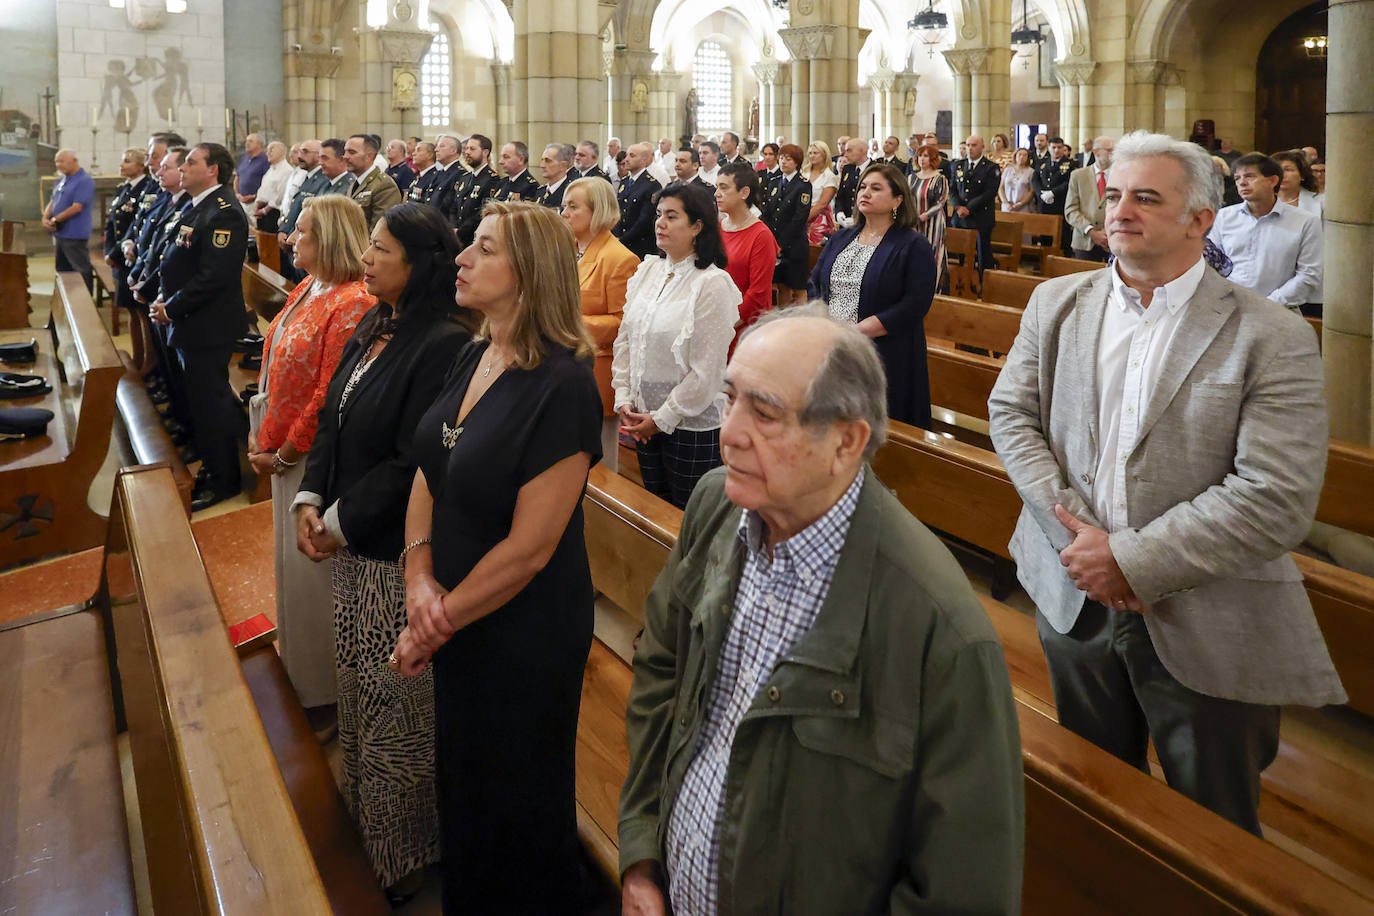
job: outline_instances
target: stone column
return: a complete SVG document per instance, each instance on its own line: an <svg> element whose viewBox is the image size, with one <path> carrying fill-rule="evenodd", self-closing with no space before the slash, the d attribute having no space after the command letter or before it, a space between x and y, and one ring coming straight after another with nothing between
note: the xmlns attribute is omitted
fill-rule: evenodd
<svg viewBox="0 0 1374 916"><path fill-rule="evenodd" d="M758 133L759 146L771 141L776 134L776 83L779 71L779 63L776 59L766 58L754 64L752 70L758 82L760 106Z"/></svg>
<svg viewBox="0 0 1374 916"><path fill-rule="evenodd" d="M1374 412L1371 408L1372 368L1371 347L1374 336L1374 190L1367 152L1374 140L1374 82L1369 79L1368 54L1374 43L1374 0L1331 0L1328 10L1327 156L1328 188L1325 198L1324 240L1326 261L1323 348L1331 437L1374 445Z"/></svg>
<svg viewBox="0 0 1374 916"><path fill-rule="evenodd" d="M1128 108L1125 122L1138 128L1153 131L1161 130L1163 109L1162 87L1167 71L1167 65L1164 61L1147 59L1128 62L1128 72L1132 84L1127 93Z"/></svg>
<svg viewBox="0 0 1374 916"><path fill-rule="evenodd" d="M511 96L511 65L507 63L495 62L491 64L496 109L495 130L499 143L514 135L514 108Z"/></svg>
<svg viewBox="0 0 1374 916"><path fill-rule="evenodd" d="M1060 133L1072 147L1075 153L1079 151L1083 140L1093 138L1093 127L1090 83L1097 63L1089 61L1074 61L1056 64L1056 75L1061 85Z"/></svg>
<svg viewBox="0 0 1374 916"><path fill-rule="evenodd" d="M415 27L413 8L397 3L389 12L390 20L388 25L371 30L361 43L369 59L375 52L375 59L364 61L364 113L371 132L387 137L418 134L420 126L419 62L433 41L433 32ZM407 15L404 19L398 18L398 11Z"/></svg>
<svg viewBox="0 0 1374 916"><path fill-rule="evenodd" d="M915 93L920 75L909 71L894 75L892 88L889 97L888 118L890 132L898 137L904 145L914 126L912 116L907 114L906 99L908 91Z"/></svg>
<svg viewBox="0 0 1374 916"><path fill-rule="evenodd" d="M514 0L515 58L512 74L515 108L514 131L533 150L542 150L549 143L598 135L604 110L603 58L598 26L600 13L596 0Z"/></svg>
<svg viewBox="0 0 1374 916"><path fill-rule="evenodd" d="M894 79L894 74L889 70L883 69L871 74L869 78L869 86L873 94L873 106L875 117L874 134L881 140L891 133L891 117L890 104Z"/></svg>
<svg viewBox="0 0 1374 916"><path fill-rule="evenodd" d="M613 107L611 120L623 141L627 144L641 140L655 144L659 136L649 136L653 131L649 93L654 82L652 64L656 55L654 51L619 48L614 51L611 71ZM635 86L642 83L644 90L642 104L635 101Z"/></svg>
<svg viewBox="0 0 1374 916"><path fill-rule="evenodd" d="M794 57L789 67L792 77L792 89L790 98L791 112L791 128L788 138L789 142L797 143L797 138L806 138L808 143L811 135L809 93L809 78L810 70L808 61Z"/></svg>
<svg viewBox="0 0 1374 916"><path fill-rule="evenodd" d="M994 48L971 49L972 59L970 83L972 131L986 139L999 132L1008 132L1010 128L1010 72L1011 52L1009 48Z"/></svg>
<svg viewBox="0 0 1374 916"><path fill-rule="evenodd" d="M972 133L973 122L971 100L972 93L971 70L977 60L979 67L984 57L981 49L949 49L941 52L953 75L952 130L952 146L957 149L957 144Z"/></svg>
<svg viewBox="0 0 1374 916"><path fill-rule="evenodd" d="M804 147L813 139L827 139L853 133L858 125L857 68L860 34L857 24L857 3L833 3L829 12L829 22L780 30L780 34L793 56L794 84L800 88L805 70L805 96L793 91L793 136L788 140ZM807 110L803 122L803 104Z"/></svg>
<svg viewBox="0 0 1374 916"><path fill-rule="evenodd" d="M286 135L291 137L325 139L335 134L333 103L335 92L335 78L343 56L329 52L293 51L286 58L284 65L287 76L286 84L287 130Z"/></svg>

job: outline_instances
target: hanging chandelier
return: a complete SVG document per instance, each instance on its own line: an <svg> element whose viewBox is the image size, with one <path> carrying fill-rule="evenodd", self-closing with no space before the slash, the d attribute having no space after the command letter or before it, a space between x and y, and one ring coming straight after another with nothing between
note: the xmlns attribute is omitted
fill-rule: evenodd
<svg viewBox="0 0 1374 916"><path fill-rule="evenodd" d="M1021 28L1011 32L1010 38L1012 46L1022 46L1022 50L1028 50L1030 46L1034 45L1038 46L1043 40L1042 32L1037 28L1030 28L1028 21L1028 0L1023 0L1023 23Z"/></svg>
<svg viewBox="0 0 1374 916"><path fill-rule="evenodd" d="M948 17L943 13L933 9L933 0L928 0L928 5L926 10L916 13L908 25L909 30L917 32L922 42L928 48L928 57L933 57L934 49L945 40L945 32L948 26Z"/></svg>
<svg viewBox="0 0 1374 916"><path fill-rule="evenodd" d="M1327 56L1327 36L1314 36L1302 39L1302 44L1308 57L1315 59L1325 59Z"/></svg>

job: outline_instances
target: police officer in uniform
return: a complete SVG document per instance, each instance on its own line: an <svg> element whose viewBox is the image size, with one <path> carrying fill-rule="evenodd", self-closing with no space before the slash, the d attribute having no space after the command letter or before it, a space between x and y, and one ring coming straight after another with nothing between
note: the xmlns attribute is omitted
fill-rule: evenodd
<svg viewBox="0 0 1374 916"><path fill-rule="evenodd" d="M859 183L865 166L866 146L861 138L847 139L845 146L840 152L840 158L843 164L840 168L838 189L832 203L832 208L836 215L841 215L852 218L854 214Z"/></svg>
<svg viewBox="0 0 1374 916"><path fill-rule="evenodd" d="M127 265L124 260L122 243L134 221L145 193L157 187L146 166L148 155L146 150L139 148L126 149L120 165L120 173L124 180L110 204L102 236L103 259L110 268L115 281L114 299L119 307L132 308L134 303L127 287ZM143 352L142 325L131 319L131 334L135 343L135 352L141 359Z"/></svg>
<svg viewBox="0 0 1374 916"><path fill-rule="evenodd" d="M994 265L991 249L991 235L995 219L995 198L1000 185L1001 171L997 165L983 156L984 144L982 136L972 135L967 140L968 159L955 160L953 167L954 176L951 185L950 199L956 210L952 223L955 227L973 229L978 232L978 267L980 278L983 271Z"/></svg>
<svg viewBox="0 0 1374 916"><path fill-rule="evenodd" d="M1050 138L1049 154L1043 159L1038 161L1033 174L1032 185L1038 212L1060 215L1062 224L1060 243L1061 251L1069 248L1072 236L1072 229L1066 221L1062 221L1071 173L1075 166L1070 149L1060 137Z"/></svg>
<svg viewBox="0 0 1374 916"><path fill-rule="evenodd" d="M432 200L433 190L439 171L436 164L435 144L422 141L416 144L413 158L416 177L408 189L407 201L430 204Z"/></svg>
<svg viewBox="0 0 1374 916"><path fill-rule="evenodd" d="M437 166L436 173L428 202L449 217L451 224L456 225L460 186L468 176L471 163L465 169L459 139L446 135L439 137L435 145Z"/></svg>
<svg viewBox="0 0 1374 916"><path fill-rule="evenodd" d="M812 198L812 185L799 171L805 153L799 145L785 144L780 147L779 157L781 177L774 181L766 193L762 219L772 232L779 248L779 252L774 275L774 282L793 292L793 297L804 301L809 271L809 243L806 229ZM787 296L780 299L780 305L785 305Z"/></svg>
<svg viewBox="0 0 1374 916"><path fill-rule="evenodd" d="M466 142L464 148L464 158L471 170L457 188L449 221L456 227L459 244L465 248L472 244L475 233L480 223L482 208L501 186L501 178L490 163L492 141L484 135L474 134Z"/></svg>
<svg viewBox="0 0 1374 916"><path fill-rule="evenodd" d="M202 143L193 148L182 164L183 186L193 201L177 221L175 234L160 263L161 292L149 310L154 321L170 325L169 341L181 363L187 398L194 420L193 434L203 463L192 498L192 510L203 509L240 492L240 439L246 432L246 419L229 383L228 368L235 340L245 334L247 326L240 274L248 240L248 222L229 185L235 164L228 150L220 144Z"/></svg>
<svg viewBox="0 0 1374 916"><path fill-rule="evenodd" d="M500 156L500 164L507 177L501 184L494 195L494 199L500 201L535 201L539 195L540 185L527 171L528 157L528 149L525 143L518 141L512 141L503 147Z"/></svg>
<svg viewBox="0 0 1374 916"><path fill-rule="evenodd" d="M627 174L617 195L621 217L612 231L625 247L642 259L657 249L654 228L656 209L654 198L663 188L647 170L652 158L652 150L646 142L631 145L626 152Z"/></svg>
<svg viewBox="0 0 1374 916"><path fill-rule="evenodd" d="M540 165L543 171L546 183L539 191L536 200L540 205L556 210L561 210L563 198L569 182L577 179L572 168L576 151L572 144L549 144L542 153Z"/></svg>
<svg viewBox="0 0 1374 916"><path fill-rule="evenodd" d="M588 177L600 177L614 185L615 183L610 176L599 167L599 145L593 141L585 140L578 144L574 158L574 167L575 177L583 178Z"/></svg>

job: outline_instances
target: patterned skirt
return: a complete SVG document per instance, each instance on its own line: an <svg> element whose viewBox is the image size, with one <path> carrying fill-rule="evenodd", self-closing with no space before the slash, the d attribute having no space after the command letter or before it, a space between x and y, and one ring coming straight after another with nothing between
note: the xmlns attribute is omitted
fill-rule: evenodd
<svg viewBox="0 0 1374 916"><path fill-rule="evenodd" d="M338 692L338 736L342 753L342 793L382 885L391 886L409 873L439 860L439 837L435 779L435 728L432 666L413 678L402 677L386 664L406 621L404 577L398 562L372 560L341 548L335 555L333 580Z"/></svg>

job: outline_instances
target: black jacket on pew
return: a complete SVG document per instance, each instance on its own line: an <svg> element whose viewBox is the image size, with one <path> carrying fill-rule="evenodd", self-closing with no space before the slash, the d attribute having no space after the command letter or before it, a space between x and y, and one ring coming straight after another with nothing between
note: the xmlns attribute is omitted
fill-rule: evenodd
<svg viewBox="0 0 1374 916"><path fill-rule="evenodd" d="M241 273L247 246L248 226L244 212L228 185L220 185L182 215L163 253L159 269L162 293L168 317L173 321L168 344L181 349L209 347L232 343L248 331L241 281Z"/></svg>
<svg viewBox="0 0 1374 916"><path fill-rule="evenodd" d="M330 384L299 490L321 495L324 509L338 501L338 519L350 551L373 559L395 561L403 546L405 513L417 465L411 444L417 423L438 396L459 349L471 339L471 334L451 318L399 322L394 335L351 392L342 412L339 407L346 382L372 342L356 334L347 344ZM358 325L365 330L380 309L389 314L389 307L379 303Z"/></svg>

